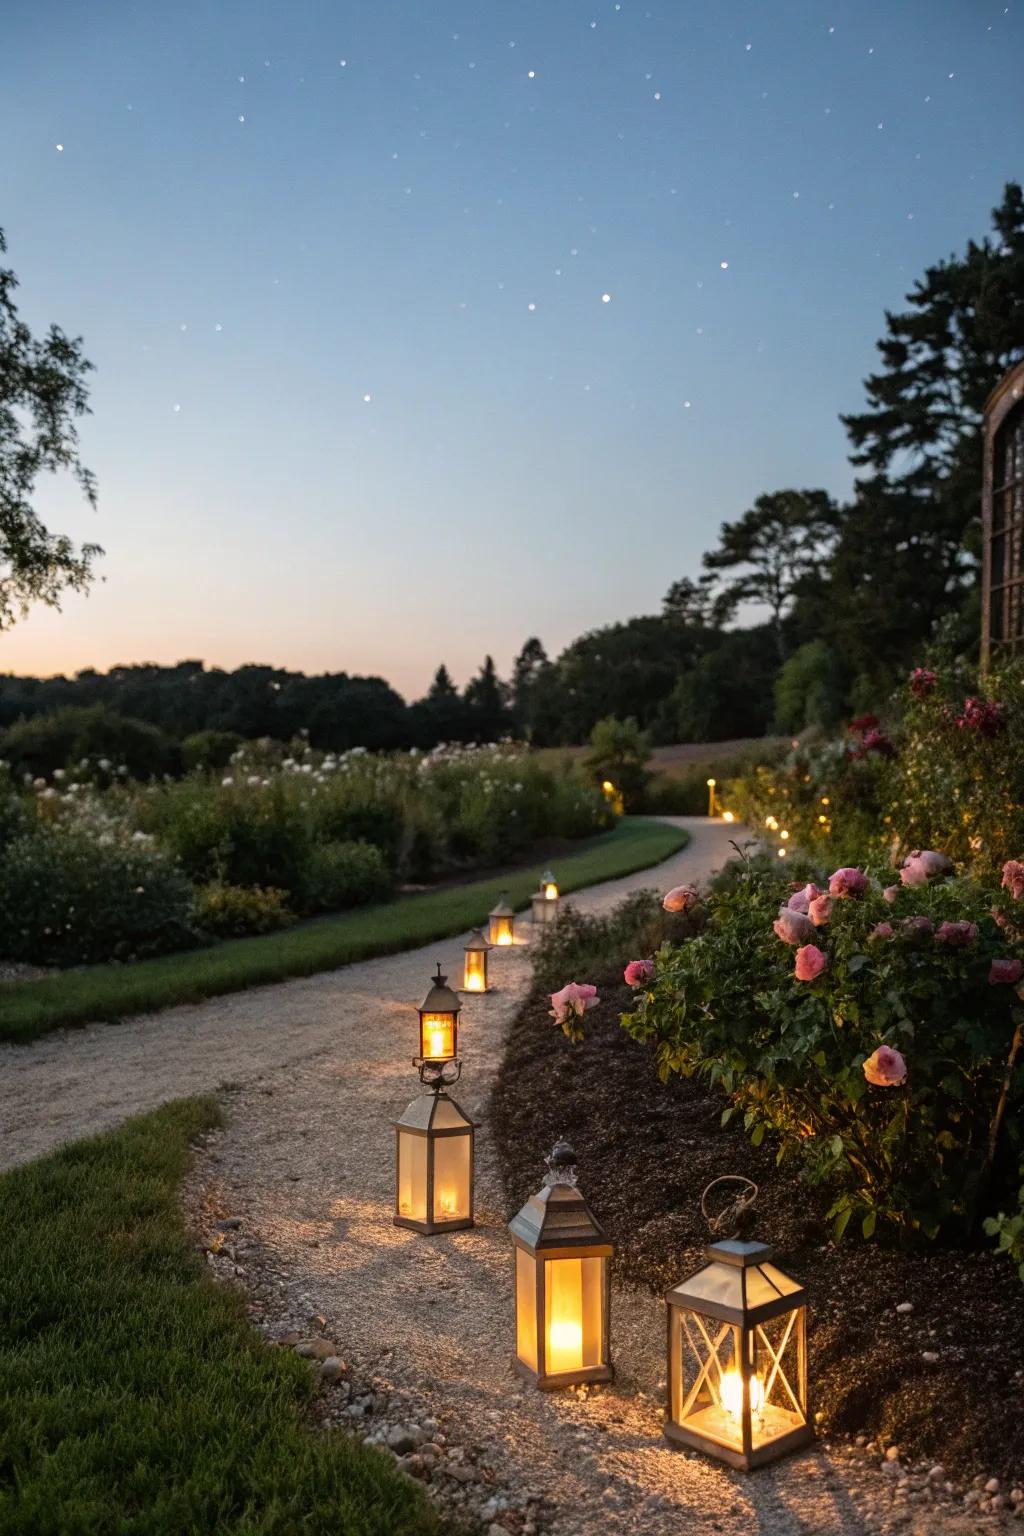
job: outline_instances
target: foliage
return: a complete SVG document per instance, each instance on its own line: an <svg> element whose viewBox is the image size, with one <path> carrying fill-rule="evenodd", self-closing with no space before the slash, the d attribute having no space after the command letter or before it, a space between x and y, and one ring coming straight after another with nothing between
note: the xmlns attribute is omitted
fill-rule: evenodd
<svg viewBox="0 0 1024 1536"><path fill-rule="evenodd" d="M709 921L699 937L658 955L656 975L623 1026L634 1036L653 1045L661 1074L701 1075L721 1087L729 1102L724 1117L740 1114L756 1145L769 1133L778 1143L779 1158L796 1158L810 1181L831 1184L837 1237L854 1217L866 1237L882 1222L906 1232L968 1231L987 1196L990 1134L1015 1026L1024 1017L1014 987L989 982L991 961L1008 953L1007 939L989 915L991 895L959 880L902 891L891 906L874 884L863 899L835 899L830 921L815 933L828 965L816 981L795 980L793 951L773 933L773 920L792 890L779 876L751 873L708 899ZM901 1050L908 1066L904 1086L873 1088L866 1079L864 1063L883 1044ZM975 923L977 935L964 945L942 942L933 930L942 921ZM1005 1166L1007 1141L1018 1136L1012 1112L1006 1117L1000 1152ZM891 923L892 935L873 933L878 923ZM1013 1086L1013 1103L1020 1103L1022 1082ZM927 917L929 925L904 920Z"/></svg>
<svg viewBox="0 0 1024 1536"><path fill-rule="evenodd" d="M647 766L651 749L650 735L641 730L633 717L622 720L610 715L598 721L590 732L589 749L583 760L585 769L597 784L611 782L621 798L627 811L635 810L642 799L649 777Z"/></svg>
<svg viewBox="0 0 1024 1536"><path fill-rule="evenodd" d="M38 476L68 470L92 507L97 503L94 475L82 464L79 454L77 419L89 413L86 377L92 366L83 355L81 338L72 338L54 324L42 339L36 338L19 315L12 297L19 283L13 271L0 266L0 631L6 628L36 600L57 608L63 589L84 590L90 583L92 563L103 550L88 542L77 549L67 536L52 533L45 527L31 505ZM0 256L8 249L0 229Z"/></svg>
<svg viewBox="0 0 1024 1536"><path fill-rule="evenodd" d="M1018 1209L1012 1215L1000 1210L996 1216L987 1218L984 1223L985 1233L998 1239L997 1247L999 1251L1006 1254L1010 1262L1017 1265L1020 1278L1024 1282L1024 1181L1022 1183L1017 1196ZM1021 1176L1024 1180L1024 1164L1022 1164Z"/></svg>
<svg viewBox="0 0 1024 1536"><path fill-rule="evenodd" d="M121 1018L299 976L306 976L387 953L402 951L479 926L502 895L518 906L525 905L536 888L539 871L536 865L521 872L402 898L297 927L291 931L235 941L189 953L142 961L132 966L99 966L23 983L5 989L0 1014L0 1039L26 1041L65 1026ZM659 822L629 818L579 851L558 859L559 887L565 892L647 868L670 856L687 842L686 832Z"/></svg>
<svg viewBox="0 0 1024 1536"><path fill-rule="evenodd" d="M49 965L65 965L156 954L194 943L190 885L167 859L148 846L110 836L99 840L82 831L43 824L11 840L0 863L0 953L10 959Z"/></svg>
<svg viewBox="0 0 1024 1536"><path fill-rule="evenodd" d="M555 923L548 925L530 948L536 982L549 992L576 975L602 981L621 980L625 959L652 955L666 942L678 942L696 931L697 924L689 914L670 914L664 910L657 890L645 889L631 893L605 915L583 914L569 901Z"/></svg>
<svg viewBox="0 0 1024 1536"><path fill-rule="evenodd" d="M819 638L807 642L798 648L782 665L774 684L775 724L779 731L796 736L808 729L834 730L843 716L843 685L838 659L827 644Z"/></svg>
<svg viewBox="0 0 1024 1536"><path fill-rule="evenodd" d="M295 920L295 916L288 906L286 892L272 888L246 887L227 884L221 881L213 881L197 888L195 898L195 917L197 925L202 932L218 939L236 938L273 932L290 926Z"/></svg>
<svg viewBox="0 0 1024 1536"><path fill-rule="evenodd" d="M182 761L179 745L154 726L98 706L84 707L69 706L45 715L19 721L0 736L0 751L15 773L32 777L52 775L57 770L71 771L75 777L110 783L116 775L142 780L180 772Z"/></svg>
<svg viewBox="0 0 1024 1536"><path fill-rule="evenodd" d="M707 779L712 776L716 779L718 801L723 808L735 811L736 807L731 796L730 781L755 773L756 767L778 763L789 750L789 743L778 739L766 739L728 751L716 751L672 771L654 772L637 809L646 814L703 816L707 812L709 800Z"/></svg>
<svg viewBox="0 0 1024 1536"><path fill-rule="evenodd" d="M371 843L362 841L314 844L307 861L303 886L304 908L311 912L329 912L385 900L391 895L393 886L392 877L382 851Z"/></svg>
<svg viewBox="0 0 1024 1536"><path fill-rule="evenodd" d="M233 756L244 744L244 739L236 732L216 730L202 730L186 736L181 744L182 759L186 771L221 771L227 768Z"/></svg>
<svg viewBox="0 0 1024 1536"><path fill-rule="evenodd" d="M4 1384L0 1413L5 1472L0 1484L0 1529L9 1534L129 1532L134 1536L180 1536L188 1530L214 1536L335 1536L438 1536L440 1525L414 1481L398 1474L391 1459L347 1434L314 1432L308 1412L316 1376L292 1351L271 1348L251 1324L239 1289L214 1283L183 1221L177 1198L197 1139L221 1122L212 1098L181 1101L129 1122L115 1133L74 1144L0 1178L0 1370Z"/></svg>
<svg viewBox="0 0 1024 1536"><path fill-rule="evenodd" d="M721 525L719 547L705 554L703 564L710 575L739 571L723 583L715 599L715 615L720 622L734 615L739 606L750 602L769 608L771 627L779 657L787 650L782 620L796 599L813 583L819 585L837 536L840 518L836 504L824 490L786 490L758 497L754 505L736 522Z"/></svg>
<svg viewBox="0 0 1024 1536"><path fill-rule="evenodd" d="M722 634L717 643L704 649L692 665L677 676L672 690L660 707L657 729L658 740L673 742L711 742L762 734L771 727L772 708L771 690L778 663L774 641L766 625Z"/></svg>

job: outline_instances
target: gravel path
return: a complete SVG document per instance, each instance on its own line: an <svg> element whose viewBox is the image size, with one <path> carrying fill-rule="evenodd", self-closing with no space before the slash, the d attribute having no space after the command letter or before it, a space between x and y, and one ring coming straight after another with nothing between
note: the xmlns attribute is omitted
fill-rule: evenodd
<svg viewBox="0 0 1024 1536"><path fill-rule="evenodd" d="M332 1361L319 1402L325 1422L344 1421L403 1453L409 1469L429 1480L445 1503L483 1520L494 1536L571 1536L607 1531L666 1536L691 1529L740 1536L847 1536L866 1530L970 1532L976 1526L931 1512L917 1483L892 1462L885 1478L865 1460L821 1448L746 1479L667 1446L660 1433L664 1314L656 1297L618 1291L612 1309L618 1381L611 1391L541 1394L512 1376L510 1254L500 1182L485 1127L478 1138L476 1228L430 1239L393 1227L393 1120L418 1091L412 1067L415 1014L436 960L458 977L463 937L330 973L128 1022L53 1035L28 1048L4 1047L0 1165L22 1161L176 1097L220 1088L228 1105L228 1124L200 1153L185 1199L201 1231L210 1234L217 1218L233 1218L211 1244L213 1270L246 1289L253 1318L273 1337L316 1338L318 1354L344 1355L343 1369ZM527 947L492 954L494 993L465 999L460 1038L467 1068L455 1097L479 1120L500 1059L506 1029L530 983ZM691 844L661 867L574 895L573 902L590 912L609 907L630 890L704 879L726 856L734 827L677 817L691 832ZM539 1187L546 1148L536 1148Z"/></svg>

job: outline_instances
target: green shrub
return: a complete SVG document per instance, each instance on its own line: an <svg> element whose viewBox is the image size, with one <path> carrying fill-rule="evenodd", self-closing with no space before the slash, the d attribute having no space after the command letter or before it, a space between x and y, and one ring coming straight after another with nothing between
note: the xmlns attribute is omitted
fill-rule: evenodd
<svg viewBox="0 0 1024 1536"><path fill-rule="evenodd" d="M280 778L252 783L222 783L194 777L179 784L170 785L140 804L140 822L176 860L195 883L219 880L234 886L276 888L294 895L302 891L311 843L308 814L302 803Z"/></svg>
<svg viewBox="0 0 1024 1536"><path fill-rule="evenodd" d="M998 1251L1005 1253L1009 1261L1017 1265L1019 1277L1024 1282L1024 1183L1022 1183L1017 1196L1017 1211L1010 1215L1001 1210L995 1217L990 1217L985 1220L984 1227L987 1234L998 1239ZM1024 1179L1024 1163L1019 1171Z"/></svg>
<svg viewBox="0 0 1024 1536"><path fill-rule="evenodd" d="M328 912L384 900L392 893L393 886L391 873L381 850L370 843L357 841L316 845L309 851L303 885L304 907L311 912Z"/></svg>
<svg viewBox="0 0 1024 1536"><path fill-rule="evenodd" d="M626 810L633 813L640 804L649 778L647 767L651 752L651 736L639 727L635 719L620 720L613 716L608 716L596 722L590 734L588 751L584 759L585 769L596 783L610 781L621 796Z"/></svg>
<svg viewBox="0 0 1024 1536"><path fill-rule="evenodd" d="M181 744L183 760L186 771L220 771L226 768L235 752L244 746L244 738L232 731L204 730L186 736Z"/></svg>
<svg viewBox="0 0 1024 1536"><path fill-rule="evenodd" d="M143 956L184 948L195 941L190 884L172 864L150 847L116 840L98 841L79 830L43 825L12 840L0 861L0 952L5 958L47 965L64 965Z"/></svg>
<svg viewBox="0 0 1024 1536"><path fill-rule="evenodd" d="M595 981L609 976L619 980L629 960L650 958L667 942L678 943L698 930L702 918L696 915L665 913L659 893L652 889L633 892L606 915L583 914L574 907L570 896L557 922L544 928L530 949L536 981L548 991L556 990L571 980Z"/></svg>
<svg viewBox="0 0 1024 1536"><path fill-rule="evenodd" d="M129 777L142 780L180 773L182 764L180 745L153 725L98 707L68 707L15 723L0 738L0 755L8 761L14 774L49 777L58 769L73 769L80 779L93 779L104 784L112 782L123 768Z"/></svg>
<svg viewBox="0 0 1024 1536"><path fill-rule="evenodd" d="M727 1095L726 1117L740 1113L756 1145L769 1133L778 1142L779 1156L799 1159L807 1178L832 1185L837 1236L854 1217L867 1237L880 1221L907 1232L963 1234L974 1225L1015 1159L1022 1084L1017 1073L992 1166L988 1146L1014 1031L1023 1016L1015 986L989 982L991 960L1013 953L1020 931L1000 929L989 914L993 895L961 881L901 890L891 905L875 885L862 900L835 900L830 923L816 930L817 946L828 955L825 973L809 983L794 978L794 951L774 935L773 921L792 890L777 874L751 873L708 900L709 922L699 937L658 957L656 976L623 1023L633 1036L654 1046L660 1073L704 1076ZM875 1087L866 1080L863 1063L883 1044L902 1052L908 1071L903 1086ZM963 947L938 940L926 925L904 925L904 918L975 922L978 933ZM891 923L894 934L872 936L877 923Z"/></svg>
<svg viewBox="0 0 1024 1536"><path fill-rule="evenodd" d="M793 735L798 735L808 729L833 731L843 717L843 679L837 656L821 639L802 644L784 663L774 682L775 723L778 730Z"/></svg>
<svg viewBox="0 0 1024 1536"><path fill-rule="evenodd" d="M268 933L288 927L295 922L295 916L288 906L286 892L272 888L247 888L214 881L197 889L195 903L196 921L203 933L221 939Z"/></svg>

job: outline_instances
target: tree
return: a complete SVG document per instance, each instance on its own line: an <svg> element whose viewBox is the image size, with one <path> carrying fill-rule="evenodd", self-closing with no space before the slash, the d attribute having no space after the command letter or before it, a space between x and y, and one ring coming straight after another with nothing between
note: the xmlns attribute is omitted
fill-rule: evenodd
<svg viewBox="0 0 1024 1536"><path fill-rule="evenodd" d="M523 645L514 663L511 690L512 705L518 725L528 738L532 737L534 724L532 702L538 680L551 666L546 650L539 638L531 636Z"/></svg>
<svg viewBox="0 0 1024 1536"><path fill-rule="evenodd" d="M463 696L464 702L472 714L476 724L475 735L484 740L492 740L504 734L511 724L507 707L508 690L498 677L493 658L487 655L479 672L466 686Z"/></svg>
<svg viewBox="0 0 1024 1536"><path fill-rule="evenodd" d="M770 722L772 707L772 685L778 666L767 625L724 633L715 648L708 651L681 677L663 707L662 739L677 742L717 741L763 735Z"/></svg>
<svg viewBox="0 0 1024 1536"><path fill-rule="evenodd" d="M775 723L778 731L795 736L810 726L828 731L834 730L842 718L844 701L841 671L836 656L820 637L801 645L786 661L774 680Z"/></svg>
<svg viewBox="0 0 1024 1536"><path fill-rule="evenodd" d="M704 569L713 574L736 570L740 573L722 586L715 600L715 615L720 623L728 622L742 603L752 602L768 607L779 657L783 660L787 649L783 620L798 597L823 576L835 542L839 523L839 509L825 490L787 490L760 496L755 503L737 522L722 524L719 548L704 554Z"/></svg>
<svg viewBox="0 0 1024 1536"><path fill-rule="evenodd" d="M455 698L457 694L457 690L445 664L443 662L437 669L427 695L428 699L434 701Z"/></svg>
<svg viewBox="0 0 1024 1536"><path fill-rule="evenodd" d="M716 579L712 572L700 577L696 582L687 577L680 578L671 585L663 601L663 614L667 619L674 620L688 627L707 628L713 624L715 605L713 589Z"/></svg>
<svg viewBox="0 0 1024 1536"><path fill-rule="evenodd" d="M69 469L91 506L97 505L95 477L80 461L76 420L89 412L86 376L93 366L83 356L81 338L70 338L54 324L43 339L35 338L19 316L12 296L19 283L13 271L0 266L0 630L8 627L36 600L57 608L63 589L85 590L90 583L92 562L103 550L89 542L77 548L67 536L49 532L31 505L38 474ZM7 251L6 241L0 229L0 253Z"/></svg>
<svg viewBox="0 0 1024 1536"><path fill-rule="evenodd" d="M635 718L618 719L614 716L608 716L596 722L590 734L588 751L584 758L584 766L598 784L609 781L622 797L626 811L636 808L641 800L649 778L647 767L651 749L651 737L641 730Z"/></svg>
<svg viewBox="0 0 1024 1536"><path fill-rule="evenodd" d="M846 513L833 574L828 631L831 643L863 677L882 683L915 658L937 619L971 604L977 583L978 517L982 472L981 412L987 395L1005 372L1024 356L1024 195L1019 184L1008 183L1000 206L993 210L994 237L969 242L965 253L931 266L907 296L908 310L886 314L886 332L877 344L882 366L865 381L867 409L843 418L853 447L852 462L870 471L858 484L855 505Z"/></svg>

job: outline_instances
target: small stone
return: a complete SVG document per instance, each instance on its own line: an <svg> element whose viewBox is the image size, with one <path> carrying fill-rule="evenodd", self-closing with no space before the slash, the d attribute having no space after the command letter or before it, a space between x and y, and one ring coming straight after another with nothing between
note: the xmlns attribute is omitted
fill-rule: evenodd
<svg viewBox="0 0 1024 1536"><path fill-rule="evenodd" d="M939 1354L933 1351L924 1351L922 1354L922 1359L925 1363L934 1364L939 1360Z"/></svg>
<svg viewBox="0 0 1024 1536"><path fill-rule="evenodd" d="M940 1464L935 1464L930 1470L928 1474L929 1480L933 1482L941 1482L945 1476L945 1468Z"/></svg>
<svg viewBox="0 0 1024 1536"><path fill-rule="evenodd" d="M1000 1487L1000 1480L996 1477L991 1477L984 1483L984 1491L990 1495L998 1492Z"/></svg>
<svg viewBox="0 0 1024 1536"><path fill-rule="evenodd" d="M914 1312L913 1303L909 1302L902 1302L896 1306L896 1313L902 1315L906 1315Z"/></svg>
<svg viewBox="0 0 1024 1536"><path fill-rule="evenodd" d="M385 1439L388 1448L400 1456L413 1452L416 1448L417 1442L407 1426L399 1425L393 1425L387 1431Z"/></svg>
<svg viewBox="0 0 1024 1536"><path fill-rule="evenodd" d="M888 1462L893 1462L899 1459L900 1452L898 1446L892 1445L885 1451L885 1457Z"/></svg>
<svg viewBox="0 0 1024 1536"><path fill-rule="evenodd" d="M343 1375L346 1369L345 1363L338 1356L330 1356L323 1360L320 1369L321 1379L328 1381L335 1381Z"/></svg>
<svg viewBox="0 0 1024 1536"><path fill-rule="evenodd" d="M1012 1504L1016 1504L1024 1502L1024 1488L1016 1487L1011 1490L1009 1497Z"/></svg>
<svg viewBox="0 0 1024 1536"><path fill-rule="evenodd" d="M230 1216L216 1223L216 1230L222 1232L238 1230L242 1226L243 1218L236 1216Z"/></svg>
<svg viewBox="0 0 1024 1536"><path fill-rule="evenodd" d="M461 1484L466 1484L478 1480L479 1476L476 1468L471 1465L448 1465L446 1469L450 1477Z"/></svg>

